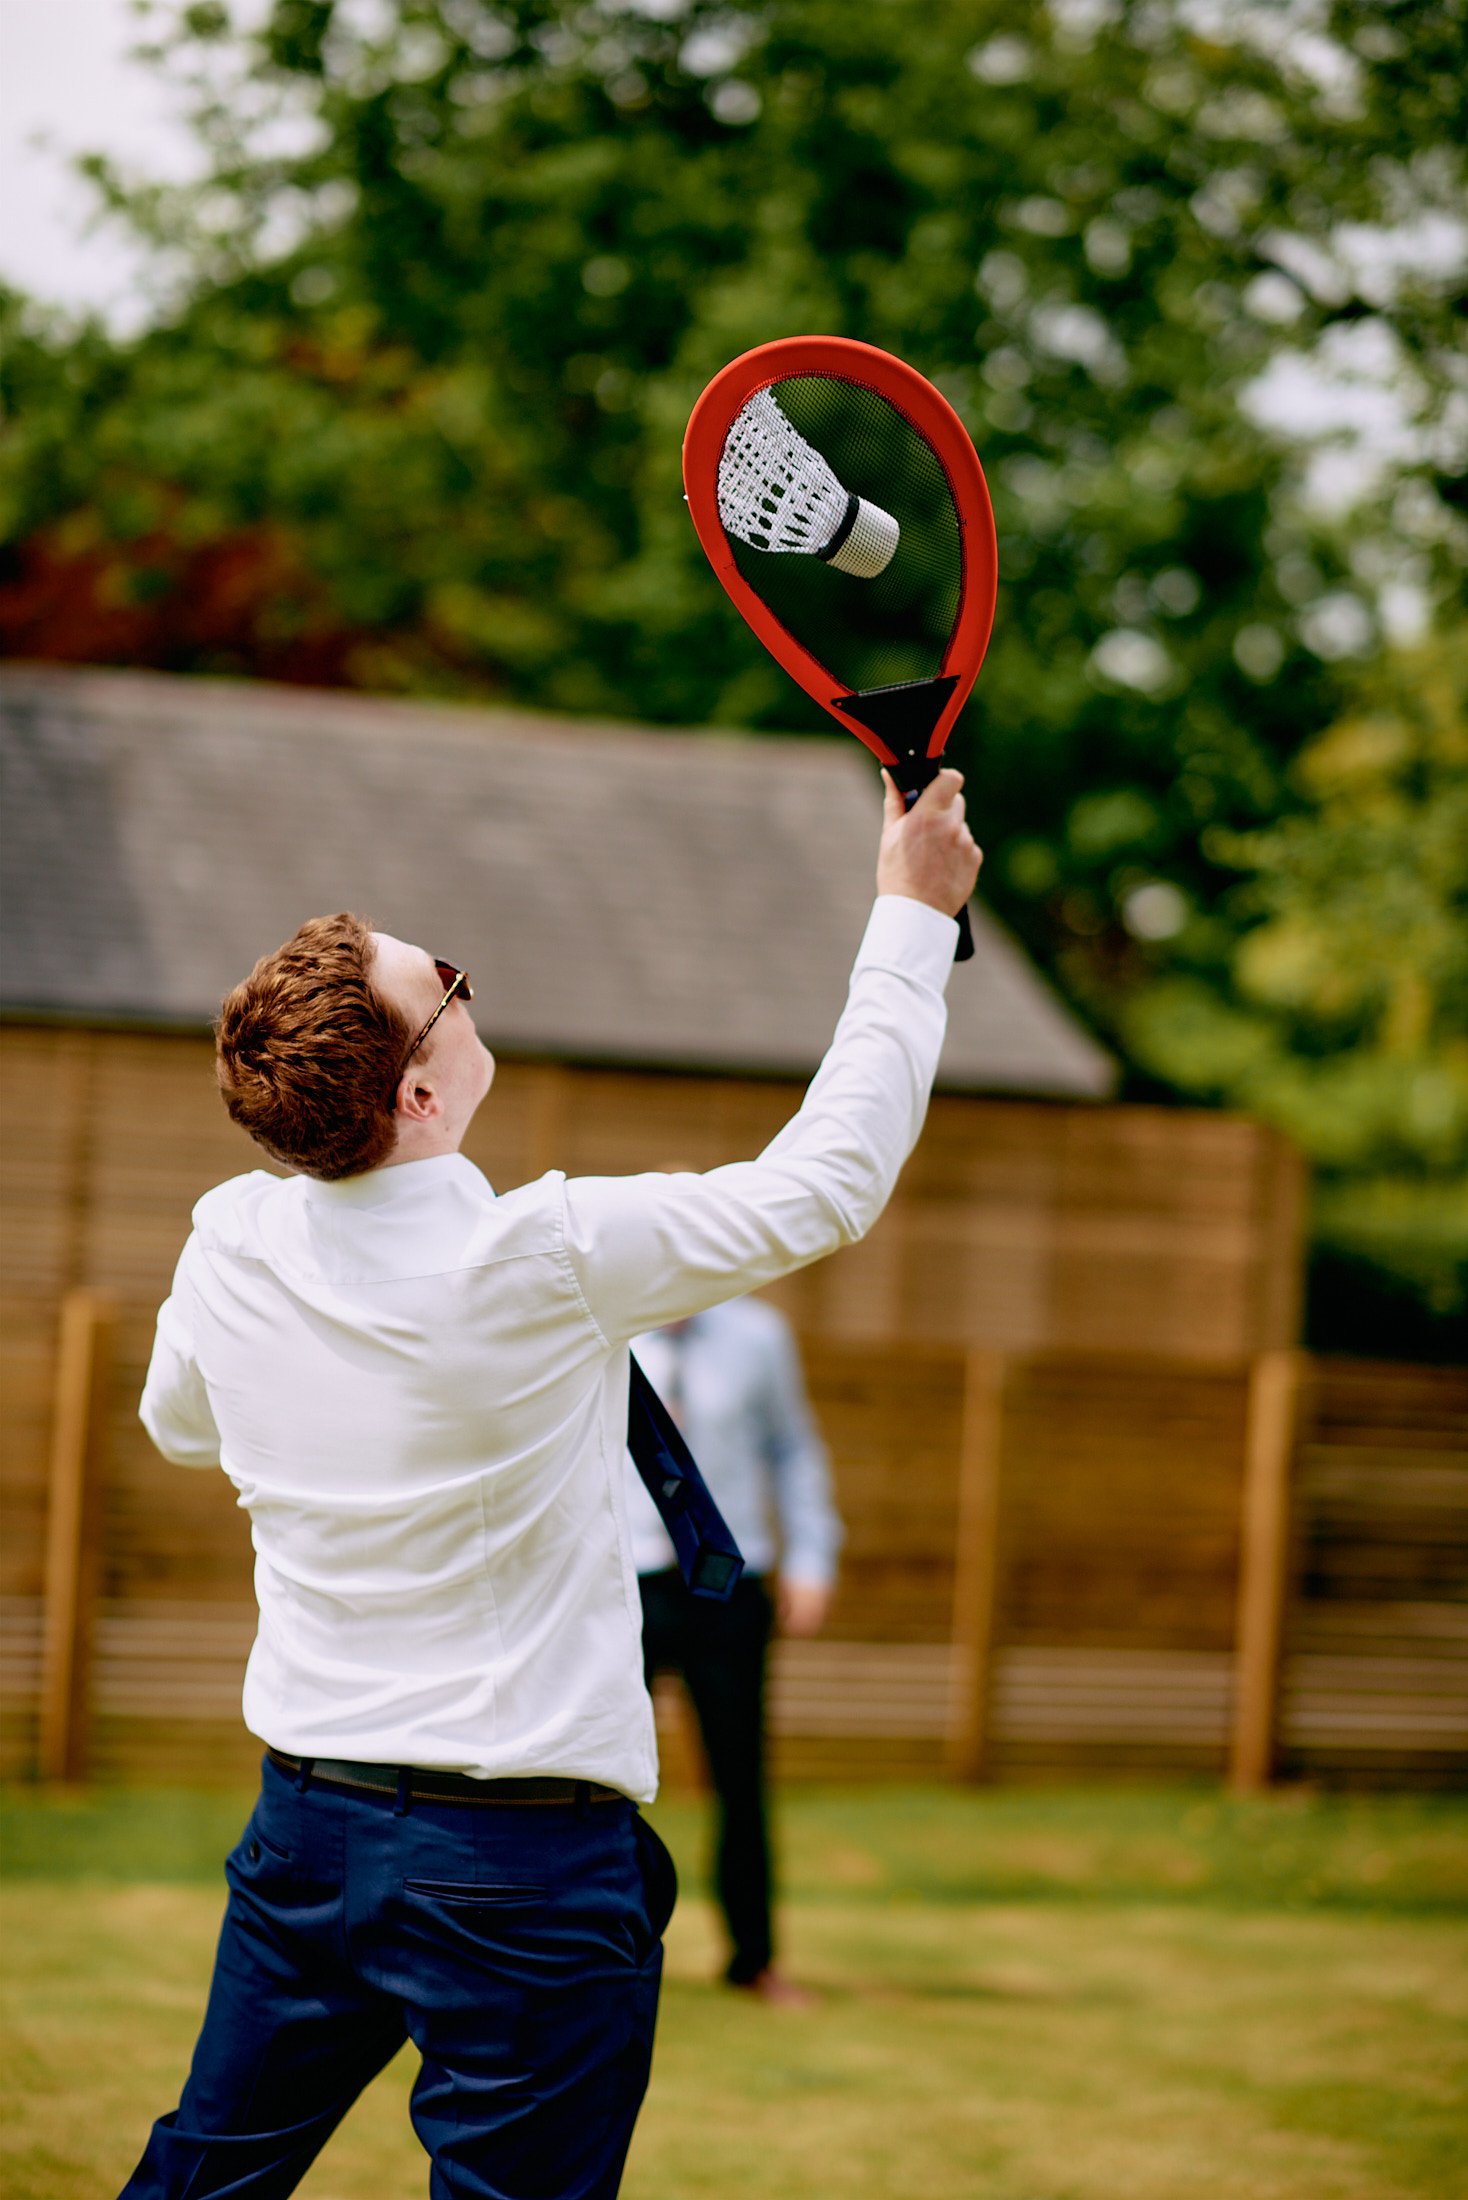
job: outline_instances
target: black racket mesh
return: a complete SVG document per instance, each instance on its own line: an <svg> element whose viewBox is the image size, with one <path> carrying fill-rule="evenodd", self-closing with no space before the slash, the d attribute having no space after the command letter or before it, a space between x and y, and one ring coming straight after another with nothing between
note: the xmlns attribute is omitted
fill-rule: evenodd
<svg viewBox="0 0 1468 2200"><path fill-rule="evenodd" d="M861 579L807 554L759 550L730 535L728 539L742 577L792 635L826 668L841 691L854 691L937 675L958 615L963 575L961 528L948 476L934 449L899 409L877 391L857 381L821 374L790 377L773 385L772 394L792 425L826 460L844 488L889 512L901 529L898 547L882 574Z"/></svg>

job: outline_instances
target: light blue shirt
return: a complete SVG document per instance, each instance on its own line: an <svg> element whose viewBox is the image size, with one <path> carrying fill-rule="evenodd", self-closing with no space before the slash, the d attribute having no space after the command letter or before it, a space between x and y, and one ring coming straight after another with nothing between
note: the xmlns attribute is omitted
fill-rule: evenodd
<svg viewBox="0 0 1468 2200"><path fill-rule="evenodd" d="M753 1574L780 1570L787 1578L828 1587L843 1534L833 1500L828 1458L808 1406L795 1341L783 1317L760 1299L741 1298L697 1314L681 1326L638 1337L633 1347L653 1386L678 1417L695 1458ZM667 1570L677 1563L671 1543L640 1479L628 1461L628 1509L634 1559L639 1574Z"/></svg>

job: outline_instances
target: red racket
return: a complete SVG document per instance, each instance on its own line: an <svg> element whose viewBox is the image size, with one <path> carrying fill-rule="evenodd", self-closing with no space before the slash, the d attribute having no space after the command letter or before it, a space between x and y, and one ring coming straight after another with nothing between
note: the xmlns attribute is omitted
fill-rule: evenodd
<svg viewBox="0 0 1468 2200"><path fill-rule="evenodd" d="M958 416L934 386L900 359L856 340L814 336L783 339L746 352L715 376L692 412L683 446L683 470L690 515L715 572L747 623L787 672L885 765L910 805L938 771L945 746L982 663L993 622L998 562L991 505L978 455ZM967 908L959 912L958 960L973 955Z"/></svg>

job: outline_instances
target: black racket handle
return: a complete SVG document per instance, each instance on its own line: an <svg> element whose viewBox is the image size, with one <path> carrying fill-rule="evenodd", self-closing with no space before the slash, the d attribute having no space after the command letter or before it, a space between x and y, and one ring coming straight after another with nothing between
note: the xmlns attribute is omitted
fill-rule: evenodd
<svg viewBox="0 0 1468 2200"><path fill-rule="evenodd" d="M954 958L955 963L965 962L973 958L975 952L968 907L966 902L956 914L959 932ZM903 781L913 767L910 763L900 778L895 771L891 775L896 779L903 796L905 808L910 811L926 785L936 776L938 765L923 758L922 763L927 767L927 776L918 783L904 785Z"/></svg>

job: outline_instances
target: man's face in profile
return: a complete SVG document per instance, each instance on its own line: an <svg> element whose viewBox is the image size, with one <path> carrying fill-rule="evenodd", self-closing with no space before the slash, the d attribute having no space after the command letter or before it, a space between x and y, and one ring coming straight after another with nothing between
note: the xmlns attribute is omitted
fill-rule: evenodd
<svg viewBox="0 0 1468 2200"><path fill-rule="evenodd" d="M431 1094L446 1127L461 1136L493 1084L495 1058L479 1037L468 1005L459 994L448 1004L408 1066L404 1079L421 1099ZM445 990L432 955L387 933L374 932L373 981L381 993L398 1009L414 1033L421 1029L439 1006Z"/></svg>

